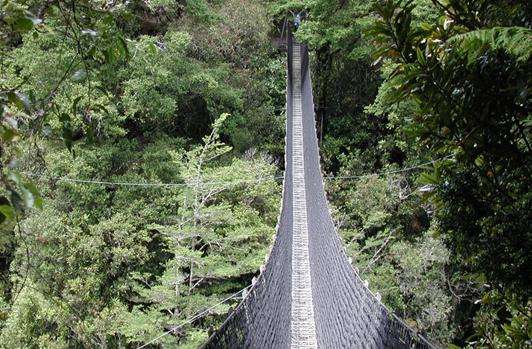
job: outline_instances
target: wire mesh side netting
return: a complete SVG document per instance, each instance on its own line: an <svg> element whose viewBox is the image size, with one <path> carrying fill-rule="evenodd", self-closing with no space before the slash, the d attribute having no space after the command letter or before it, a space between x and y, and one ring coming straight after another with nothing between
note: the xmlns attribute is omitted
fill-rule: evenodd
<svg viewBox="0 0 532 349"><path fill-rule="evenodd" d="M320 165L309 63L308 49L303 45L293 45L291 35L288 39L287 90L287 112L285 158L285 174L281 212L275 241L266 266L247 296L229 316L220 329L210 337L204 348L284 348L295 347L290 338L291 320L291 264L293 211L292 158L292 76L292 49L300 49L301 65L301 84L305 175L312 293L317 341L318 348L436 348L417 334L383 305L370 291L352 267L346 255L341 241L334 227L324 189Z"/></svg>

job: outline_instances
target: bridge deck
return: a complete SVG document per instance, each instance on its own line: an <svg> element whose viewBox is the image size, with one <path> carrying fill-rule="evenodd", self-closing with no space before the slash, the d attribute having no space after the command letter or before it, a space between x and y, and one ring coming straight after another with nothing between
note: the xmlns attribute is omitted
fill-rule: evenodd
<svg viewBox="0 0 532 349"><path fill-rule="evenodd" d="M227 319L219 330L212 335L203 348L216 349L224 348L232 349L245 348L256 349L361 348L428 349L434 347L386 309L367 287L350 264L333 223L324 189L317 142L308 51L306 46L294 43L288 35L287 90L287 110L285 156L285 170L281 211L274 244L264 269L243 301Z"/></svg>
<svg viewBox="0 0 532 349"><path fill-rule="evenodd" d="M301 85L301 68L300 45L294 44L292 48L293 55L292 64L293 68L292 83L293 88L292 101L292 121L293 137L292 141L293 199L292 259L291 322L291 348L298 349L317 348L316 333L313 304L311 282L309 250L305 176L304 151Z"/></svg>

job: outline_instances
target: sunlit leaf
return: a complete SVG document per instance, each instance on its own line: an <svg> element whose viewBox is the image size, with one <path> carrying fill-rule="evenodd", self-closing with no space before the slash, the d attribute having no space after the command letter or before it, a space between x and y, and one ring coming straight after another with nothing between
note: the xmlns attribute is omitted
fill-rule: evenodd
<svg viewBox="0 0 532 349"><path fill-rule="evenodd" d="M90 29L83 29L81 32L82 34L93 37L97 37L98 36L98 32L94 30Z"/></svg>
<svg viewBox="0 0 532 349"><path fill-rule="evenodd" d="M42 206L42 198L37 188L34 183L30 182L25 182L24 185L25 189L31 194L33 202L33 206L37 208L41 208Z"/></svg>
<svg viewBox="0 0 532 349"><path fill-rule="evenodd" d="M79 69L72 75L72 79L75 81L79 82L85 80L87 76L87 73L85 69Z"/></svg>
<svg viewBox="0 0 532 349"><path fill-rule="evenodd" d="M30 18L26 17L20 17L14 22L13 26L14 30L23 32L28 31L32 29L34 24L32 20Z"/></svg>
<svg viewBox="0 0 532 349"><path fill-rule="evenodd" d="M9 102L16 106L18 108L22 110L28 111L30 109L31 105L28 96L20 92L17 92L11 91L7 94Z"/></svg>
<svg viewBox="0 0 532 349"><path fill-rule="evenodd" d="M8 142L12 141L17 135L17 133L13 129L8 127L0 126L0 137L3 141Z"/></svg>
<svg viewBox="0 0 532 349"><path fill-rule="evenodd" d="M5 196L1 196L0 199L0 223L1 223L7 219L11 219L13 218L15 214L14 210L9 201Z"/></svg>

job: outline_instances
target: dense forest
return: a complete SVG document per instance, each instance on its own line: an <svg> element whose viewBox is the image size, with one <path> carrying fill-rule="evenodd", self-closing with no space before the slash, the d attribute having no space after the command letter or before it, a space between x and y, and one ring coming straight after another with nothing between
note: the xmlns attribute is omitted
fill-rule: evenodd
<svg viewBox="0 0 532 349"><path fill-rule="evenodd" d="M198 348L223 321L261 268L271 246L279 212L284 152L286 53L280 43L295 12L304 15L295 37L310 47L317 126L327 191L335 221L353 264L386 305L409 325L441 347L522 348L532 347L531 252L532 248L531 105L532 2L492 0L142 0L120 1L74 0L0 0L0 348Z"/></svg>

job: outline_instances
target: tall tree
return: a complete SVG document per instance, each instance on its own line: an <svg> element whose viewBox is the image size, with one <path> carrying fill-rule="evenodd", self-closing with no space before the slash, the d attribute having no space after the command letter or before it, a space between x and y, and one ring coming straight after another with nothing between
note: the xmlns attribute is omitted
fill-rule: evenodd
<svg viewBox="0 0 532 349"><path fill-rule="evenodd" d="M530 27L530 5L525 2L479 1L450 1L446 4L434 1L442 16L440 21L429 23L415 19L416 2L388 0L378 3L375 8L379 17L369 34L380 45L377 53L389 68L378 99L381 110L402 103L401 128L420 152L453 157L437 164L432 171L421 176L421 182L428 185L442 233L453 254L453 265L467 284L475 285L475 291L468 294L460 306L474 313L482 306L473 325L464 319L462 334L464 340L471 333L467 326L475 326L479 337L477 344L491 346L524 345L527 337L531 277L527 271L530 264L530 223L531 151L529 79L532 31Z"/></svg>

